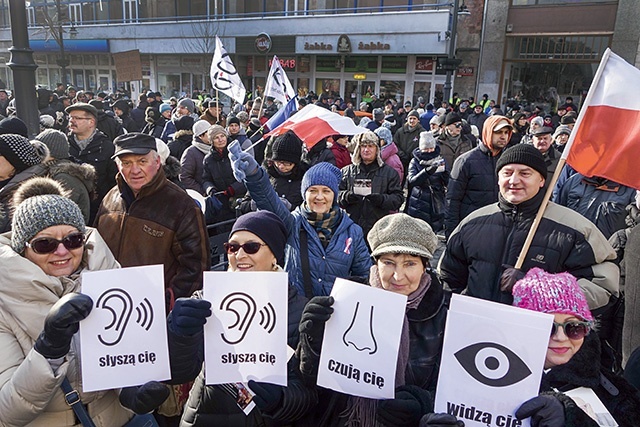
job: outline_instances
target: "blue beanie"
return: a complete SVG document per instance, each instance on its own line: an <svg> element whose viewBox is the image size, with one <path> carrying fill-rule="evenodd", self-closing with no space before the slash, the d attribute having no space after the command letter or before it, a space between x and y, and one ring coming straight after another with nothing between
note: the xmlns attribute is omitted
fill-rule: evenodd
<svg viewBox="0 0 640 427"><path fill-rule="evenodd" d="M304 175L301 182L301 193L304 200L305 198L305 194L308 188L315 185L323 185L328 187L333 191L334 195L333 204L336 204L338 195L340 181L342 177L340 169L333 165L327 162L321 162L310 168Z"/></svg>
<svg viewBox="0 0 640 427"><path fill-rule="evenodd" d="M162 103L159 108L159 112L162 113L168 110L170 110L173 108L168 104Z"/></svg>
<svg viewBox="0 0 640 427"><path fill-rule="evenodd" d="M235 232L242 231L247 231L253 233L265 242L276 258L278 265L284 266L284 251L288 236L287 230L283 222L278 216L271 212L262 210L262 211L251 212L241 216L237 219L233 226L229 236L230 238Z"/></svg>

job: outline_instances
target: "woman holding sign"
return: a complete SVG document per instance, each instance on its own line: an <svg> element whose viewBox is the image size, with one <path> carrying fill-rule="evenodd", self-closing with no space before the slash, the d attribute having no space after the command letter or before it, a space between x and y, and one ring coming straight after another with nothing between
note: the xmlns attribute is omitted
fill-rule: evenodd
<svg viewBox="0 0 640 427"><path fill-rule="evenodd" d="M79 293L81 286L80 276L83 271L114 269L120 267L96 230L85 227L84 218L78 206L64 195L64 189L56 182L47 178L33 178L20 186L14 195L13 203L16 207L12 221L12 232L0 235L0 344L0 425L15 426L77 426L82 418L65 401L64 383L77 392L81 401L93 422L97 427L124 426L133 416L133 412L143 414L151 411L168 397L169 389L158 382L123 389L120 394L115 390L87 393L82 391L78 340L74 338L79 328L79 323L89 315L93 305L90 298Z"/></svg>
<svg viewBox="0 0 640 427"><path fill-rule="evenodd" d="M427 223L403 213L387 215L375 223L367 237L376 263L370 269L369 282L371 286L407 296L406 312L398 354L395 383L396 387L396 399L378 401L347 396L324 389L319 389L319 403L310 418L320 420L316 425L325 425L333 423L366 426L374 425L376 421L388 426L417 426L423 416L432 412L443 341L445 321L450 294L444 290L434 271L429 268L429 262L437 246L437 237ZM333 297L319 297L312 298L305 309L300 325L301 338L298 350L300 357L300 371L308 384L315 384L322 344L324 325L333 311ZM430 414L437 416L436 423L426 420L424 425L444 425L447 420L456 425L456 418L441 414Z"/></svg>
<svg viewBox="0 0 640 427"><path fill-rule="evenodd" d="M546 357L540 395L524 403L515 413L520 419L531 417L532 426L586 426L613 425L611 417L622 427L637 426L640 419L640 393L624 379L600 368L600 341L594 331L594 319L588 307L587 300L575 277L568 273L550 274L538 268L533 268L513 286L514 306L554 315L554 319Z"/></svg>

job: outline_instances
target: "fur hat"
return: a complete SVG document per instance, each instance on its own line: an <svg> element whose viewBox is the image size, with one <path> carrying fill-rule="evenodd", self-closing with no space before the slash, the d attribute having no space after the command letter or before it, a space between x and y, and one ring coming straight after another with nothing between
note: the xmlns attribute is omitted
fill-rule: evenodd
<svg viewBox="0 0 640 427"><path fill-rule="evenodd" d="M78 205L68 198L64 189L59 183L49 178L37 177L25 181L19 186L13 197L13 203L15 210L12 220L12 228L11 245L14 251L21 254L25 249L25 244L41 231L49 227L59 225L68 225L74 227L84 234L86 229L83 215Z"/></svg>
<svg viewBox="0 0 640 427"><path fill-rule="evenodd" d="M365 132L361 133L354 136L351 141L354 146L354 150L351 156L353 164L358 165L362 164L362 159L360 153L360 149L362 145L375 145L377 148L377 162L380 167L384 164L384 162L381 157L380 140L377 134L369 130Z"/></svg>
<svg viewBox="0 0 640 427"><path fill-rule="evenodd" d="M35 139L42 142L48 147L50 155L55 159L67 159L70 157L69 150L69 145L67 137L63 132L53 129L47 129L37 135Z"/></svg>
<svg viewBox="0 0 640 427"><path fill-rule="evenodd" d="M553 274L536 267L528 271L524 278L516 282L513 287L513 306L544 313L557 313L573 315L585 321L593 322L594 319L589 309L586 298L575 277L568 272Z"/></svg>
<svg viewBox="0 0 640 427"><path fill-rule="evenodd" d="M367 235L367 239L371 248L373 257L376 258L384 254L397 253L414 255L430 259L437 248L438 243L438 239L428 223L420 219L415 218L403 213L396 213L384 217L377 221Z"/></svg>
<svg viewBox="0 0 640 427"><path fill-rule="evenodd" d="M436 140L431 131L425 131L420 133L419 145L419 149L422 151L428 149L432 149L436 147Z"/></svg>
<svg viewBox="0 0 640 427"><path fill-rule="evenodd" d="M287 131L287 132L277 137L273 143L272 150L272 160L287 161L297 165L300 163L302 154L302 147L303 143L293 131Z"/></svg>
<svg viewBox="0 0 640 427"><path fill-rule="evenodd" d="M528 166L540 173L545 180L547 177L547 167L542 153L532 145L528 144L516 144L516 145L506 149L499 158L496 165L496 171L498 174L503 167L509 164L520 164Z"/></svg>
<svg viewBox="0 0 640 427"><path fill-rule="evenodd" d="M336 205L339 189L339 185L342 178L341 171L335 166L327 162L320 162L309 169L303 176L300 187L303 200L305 199L305 194L308 188L315 185L323 185L328 187L333 191L334 195L333 204Z"/></svg>
<svg viewBox="0 0 640 427"><path fill-rule="evenodd" d="M393 137L391 132L389 128L385 126L380 126L373 132L381 139L379 140L384 140L384 145L387 145L392 143L393 141Z"/></svg>
<svg viewBox="0 0 640 427"><path fill-rule="evenodd" d="M17 173L21 172L34 165L41 163L42 159L38 154L36 150L26 137L15 134L5 134L0 136L0 156L5 157L10 164L15 168L15 172Z"/></svg>
<svg viewBox="0 0 640 427"><path fill-rule="evenodd" d="M252 212L240 216L235 222L229 235L230 239L237 231L247 231L253 233L265 242L276 258L278 265L283 266L284 262L285 246L287 241L288 235L287 229L278 216L271 212L263 210Z"/></svg>

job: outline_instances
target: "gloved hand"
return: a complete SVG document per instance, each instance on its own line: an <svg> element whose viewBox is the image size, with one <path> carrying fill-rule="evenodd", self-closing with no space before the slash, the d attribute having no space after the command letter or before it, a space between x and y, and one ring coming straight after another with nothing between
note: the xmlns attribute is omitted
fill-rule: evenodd
<svg viewBox="0 0 640 427"><path fill-rule="evenodd" d="M418 424L421 418L424 413L421 402L410 392L403 390L397 390L394 399L382 400L379 402L377 410L377 420L384 425L391 427L396 426L414 426Z"/></svg>
<svg viewBox="0 0 640 427"><path fill-rule="evenodd" d="M238 142L234 140L227 148L229 152L229 159L231 160L234 177L241 183L247 176L251 176L257 173L260 166L256 161L249 153L243 152Z"/></svg>
<svg viewBox="0 0 640 427"><path fill-rule="evenodd" d="M150 381L140 386L127 387L122 389L119 398L121 405L137 414L146 414L151 412L163 403L168 397L170 393L169 387L162 383L155 381Z"/></svg>
<svg viewBox="0 0 640 427"><path fill-rule="evenodd" d="M520 406L515 413L516 418L521 420L531 416L531 423L532 427L563 427L565 424L565 419L564 408L561 402L554 396L542 394L527 401Z"/></svg>
<svg viewBox="0 0 640 427"><path fill-rule="evenodd" d="M513 286L516 282L524 277L526 273L519 269L514 268L508 265L502 265L505 269L501 275L500 284L500 291L507 292L511 293Z"/></svg>
<svg viewBox="0 0 640 427"><path fill-rule="evenodd" d="M46 358L53 359L59 358L65 356L69 351L72 338L79 328L79 322L87 317L91 311L93 306L93 302L89 296L77 293L70 293L59 299L51 308L44 321L44 329L36 341L34 347L35 350Z"/></svg>
<svg viewBox="0 0 640 427"><path fill-rule="evenodd" d="M446 413L431 413L422 417L420 421L419 427L448 427L446 426L464 427L465 423L454 416Z"/></svg>
<svg viewBox="0 0 640 427"><path fill-rule="evenodd" d="M321 348L321 344L323 336L325 323L330 317L334 310L331 306L334 302L334 298L330 296L315 296L308 302L303 311L299 326L299 332L307 336L312 347L312 350L319 354Z"/></svg>
<svg viewBox="0 0 640 427"><path fill-rule="evenodd" d="M352 192L348 192L345 196L345 201L349 204L355 204L360 202L363 200L364 196L356 194Z"/></svg>
<svg viewBox="0 0 640 427"><path fill-rule="evenodd" d="M371 202L374 206L381 206L384 201L384 196L381 194L377 193L373 193L366 196L364 198Z"/></svg>
<svg viewBox="0 0 640 427"><path fill-rule="evenodd" d="M226 190L223 191L223 195L228 196L226 197L231 197L235 195L235 191L233 187L232 186L228 186Z"/></svg>
<svg viewBox="0 0 640 427"><path fill-rule="evenodd" d="M169 329L176 334L184 336L191 336L195 335L203 330L203 326L206 322L208 317L212 314L210 301L193 298L178 298L175 302L175 304L167 319Z"/></svg>
<svg viewBox="0 0 640 427"><path fill-rule="evenodd" d="M223 206L222 202L214 195L210 195L205 198L205 216L209 222L210 217L214 223L213 218L219 213Z"/></svg>
<svg viewBox="0 0 640 427"><path fill-rule="evenodd" d="M290 211L292 206L290 202L283 196L280 196L280 199L284 206Z"/></svg>
<svg viewBox="0 0 640 427"><path fill-rule="evenodd" d="M261 382L257 382L253 380L249 380L248 384L251 390L255 393L255 397L253 399L256 404L261 411L266 413L271 412L279 405L283 397L283 388L282 386Z"/></svg>

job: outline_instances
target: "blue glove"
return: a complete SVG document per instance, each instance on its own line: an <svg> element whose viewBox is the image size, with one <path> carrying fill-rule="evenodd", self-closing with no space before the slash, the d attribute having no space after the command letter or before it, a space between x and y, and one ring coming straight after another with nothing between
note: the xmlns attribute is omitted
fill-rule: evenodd
<svg viewBox="0 0 640 427"><path fill-rule="evenodd" d="M257 173L260 166L256 161L249 153L243 152L238 142L234 140L227 148L229 152L229 158L231 161L234 176L238 182L242 182L247 176L251 176Z"/></svg>
<svg viewBox="0 0 640 427"><path fill-rule="evenodd" d="M167 319L170 331L182 336L191 336L195 335L203 330L203 326L211 315L211 304L209 301L195 298L178 298L175 303L174 307Z"/></svg>

